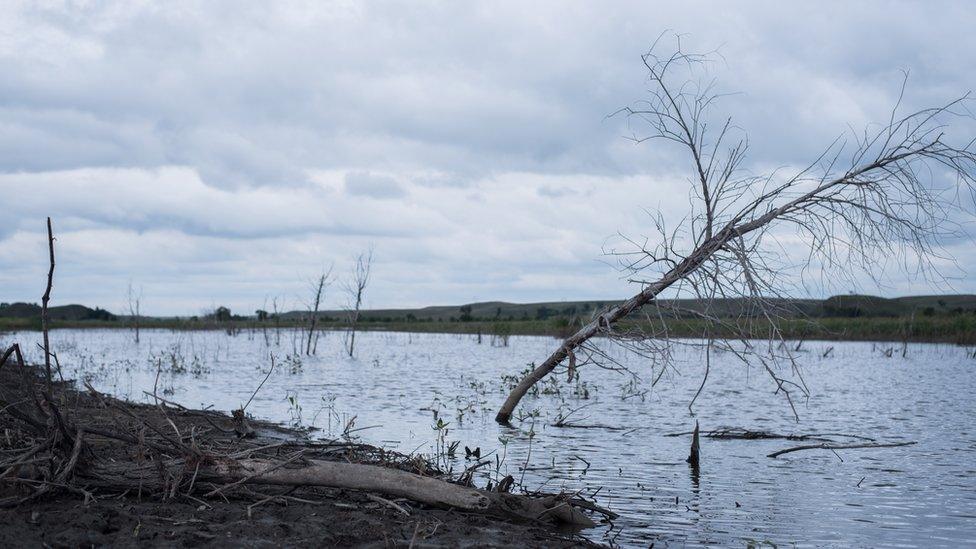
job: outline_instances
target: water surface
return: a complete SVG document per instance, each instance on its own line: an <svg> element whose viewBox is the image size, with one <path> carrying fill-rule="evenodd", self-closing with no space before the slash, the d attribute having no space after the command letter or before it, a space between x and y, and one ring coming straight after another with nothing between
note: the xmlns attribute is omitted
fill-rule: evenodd
<svg viewBox="0 0 976 549"><path fill-rule="evenodd" d="M465 467L464 446L479 449L493 461L477 479L479 485L511 473L527 489L583 491L622 515L613 525L588 532L593 540L637 547L728 545L933 547L976 544L976 416L972 396L976 387L976 362L967 348L919 343L885 357L888 344L805 342L800 355L812 397L797 402L799 424L765 372L721 354L713 354L709 380L691 415L687 407L701 380L703 362L698 349L678 347L675 366L652 388L654 373L646 360L613 348L614 357L640 374L640 380L594 367L583 368L580 381L568 382L564 373L524 400L514 428L499 427L492 418L506 394L503 376L516 374L554 350L556 341L546 337L511 337L506 348L472 336L372 332L358 335L356 359L345 357L341 333L324 333L314 357L295 356L299 345L293 333L253 333L142 331L140 344L125 330L57 330L51 336L66 377L88 379L101 390L136 401L147 401L160 368L159 393L181 405L229 410L245 403L268 371L273 353L278 367L247 409L255 416L318 428L317 436L337 437L347 428L364 441L404 452L433 454L457 441L457 453L446 464L457 472ZM782 440L702 440L702 468L696 476L685 462L690 438L663 435L690 430L697 419L703 430L736 427L785 433L844 432L890 441L918 441L903 448L799 452L771 460L766 454L799 443ZM19 341L37 361L39 333L0 334L0 343ZM583 407L571 420L614 428L553 428L559 414Z"/></svg>

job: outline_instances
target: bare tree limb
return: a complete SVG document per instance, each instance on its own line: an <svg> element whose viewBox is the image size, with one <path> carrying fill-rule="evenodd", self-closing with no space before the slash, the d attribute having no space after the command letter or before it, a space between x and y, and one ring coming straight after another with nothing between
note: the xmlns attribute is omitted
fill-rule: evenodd
<svg viewBox="0 0 976 549"><path fill-rule="evenodd" d="M52 380L51 367L51 356L49 336L49 315L48 306L50 299L53 283L53 278L55 266L54 238L51 218L47 217L47 225L49 256L49 268L47 276L47 282L45 291L42 297L42 311L41 315L43 336L43 343L45 359L46 389L46 395L50 401Z"/></svg>
<svg viewBox="0 0 976 549"><path fill-rule="evenodd" d="M825 449L829 450L846 449L879 448L886 448L907 446L917 444L914 440L909 442L889 443L864 443L842 444L824 443L818 444L797 446L781 450L768 454L768 458L775 458L781 455L798 451L814 449Z"/></svg>
<svg viewBox="0 0 976 549"><path fill-rule="evenodd" d="M349 295L351 303L349 315L349 322L350 326L346 342L346 350L349 357L353 357L355 346L355 338L365 291L369 281L373 254L373 250L371 246L367 251L359 254L355 263L352 282L346 284L346 291Z"/></svg>
<svg viewBox="0 0 976 549"><path fill-rule="evenodd" d="M675 144L688 153L694 175L689 212L676 228L668 228L659 213L654 220L658 240L623 238L631 251L608 250L618 260L626 278L640 284L641 290L626 301L598 313L517 384L495 416L498 422L507 423L526 392L575 352L585 350L599 363L613 360L589 341L597 335L662 365L662 375L671 360L667 322L684 314L673 301L658 300L665 292L696 299L702 305L693 313L706 322L702 338L707 362L718 328L735 336L723 337L722 349L732 352L746 364L759 364L770 377L798 420L793 391L809 394L793 348L784 344L778 325L791 311L787 296L791 278L815 270L848 273L855 270L877 279L879 267L892 257L903 257L910 275L941 278L937 263L948 257L940 243L959 234L954 217L963 212L957 196L961 191L976 195L976 140L964 136L957 145L950 137L951 122L974 118L968 108L969 94L940 106L900 115L900 97L885 126L846 139L838 138L807 166L786 177L780 169L764 175L749 175L743 165L749 141L726 116L711 124L713 107L722 95L714 91L714 82L700 76L709 56L682 52L680 40L674 53L659 57L654 50L642 57L651 86L648 99L619 111L643 129L630 137L636 142L656 140ZM616 329L619 322L652 303L658 316L647 315L648 325L659 324L658 330ZM797 248L794 238L788 253L780 240L788 230L794 231L806 250L806 261L798 266L789 263ZM768 330L768 343L760 347L749 341L758 327ZM744 303L737 311L719 311L722 302Z"/></svg>

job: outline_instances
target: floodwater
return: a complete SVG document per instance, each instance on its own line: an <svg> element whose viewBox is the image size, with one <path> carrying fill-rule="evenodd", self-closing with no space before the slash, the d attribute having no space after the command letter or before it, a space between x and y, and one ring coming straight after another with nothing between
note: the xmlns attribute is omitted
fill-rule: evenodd
<svg viewBox="0 0 976 549"><path fill-rule="evenodd" d="M323 333L314 357L295 356L295 334L253 333L142 331L140 344L126 330L52 331L52 343L68 378L88 379L100 390L136 401L148 401L159 368L159 395L187 406L231 410L246 402L268 371L272 352L278 366L247 409L253 416L318 428L317 437L339 437L345 430L364 441L408 453L440 454L456 472L466 467L464 447L479 448L492 464L479 470L478 485L511 474L527 490L582 491L622 515L613 525L586 531L592 540L629 547L740 546L959 546L976 544L976 368L973 349L919 343L885 356L889 344L805 342L798 354L811 396L797 401L799 424L769 377L756 366L747 367L728 355L713 352L709 380L691 415L687 407L701 381L703 362L700 349L679 346L675 351L675 368L652 387L656 373L646 360L618 349L608 351L641 376L637 383L630 376L589 366L580 371L581 380L568 382L565 372L524 400L514 428L497 426L492 417L506 395L504 376L518 374L528 363L542 361L558 342L547 337L511 337L508 346L494 346L473 336L371 332L358 334L356 359L344 356L342 333ZM663 435L691 430L697 419L703 431L726 427L786 433L842 432L888 442L917 441L917 445L893 448L801 451L773 459L766 454L802 443L784 440L701 440L701 470L696 476L685 461L691 437ZM0 343L19 341L37 361L39 333L0 334ZM595 428L555 428L558 415L584 406L568 420ZM454 458L443 456L452 444L458 442Z"/></svg>

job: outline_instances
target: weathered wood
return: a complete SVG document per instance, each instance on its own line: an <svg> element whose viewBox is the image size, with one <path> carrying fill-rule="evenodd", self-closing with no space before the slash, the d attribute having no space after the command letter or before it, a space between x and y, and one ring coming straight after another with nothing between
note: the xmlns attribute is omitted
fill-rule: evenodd
<svg viewBox="0 0 976 549"><path fill-rule="evenodd" d="M914 440L909 442L891 443L866 443L844 444L834 444L826 443L811 445L804 445L789 448L768 454L766 457L775 458L781 455L798 451L814 449L825 449L829 450L848 449L875 448L886 448L907 446L917 444Z"/></svg>
<svg viewBox="0 0 976 549"><path fill-rule="evenodd" d="M217 474L229 480L235 480L251 475L256 475L249 482L256 484L266 484L300 486L306 485L353 489L404 497L427 504L448 506L469 510L483 510L488 508L490 503L487 497L475 489L453 484L431 477L426 477L396 469L371 465L315 460L309 460L301 467L270 470L277 462L255 459L218 463L215 468Z"/></svg>
<svg viewBox="0 0 976 549"><path fill-rule="evenodd" d="M470 487L383 466L311 459L299 460L289 460L245 459L219 459L196 470L196 480L225 484L213 492L225 491L239 484L253 484L287 486L315 486L347 489L404 498L429 505L498 514L545 522L567 524L579 527L590 527L597 524L579 509L587 509L615 519L614 513L593 504L568 495L543 496L539 497L483 491ZM179 482L180 475L193 468L185 460L170 460L163 466L155 462L137 466L98 462L90 464L84 472L86 485L125 489L137 486L157 491L165 490L174 479Z"/></svg>
<svg viewBox="0 0 976 549"><path fill-rule="evenodd" d="M41 318L42 326L46 381L46 396L50 399L52 387L51 356L49 337L49 315L48 306L53 285L53 276L55 268L55 261L54 240L52 222L51 218L47 217L47 227L49 251L49 268L47 276L46 290L42 297L42 305Z"/></svg>
<svg viewBox="0 0 976 549"><path fill-rule="evenodd" d="M645 287L642 291L621 304L598 316L564 341L545 361L525 376L511 392L496 416L496 422L503 424L508 424L516 406L530 389L552 371L580 346L603 330L609 331L612 325L641 307L651 302L662 292L678 281L692 273L716 251L737 235L731 232L735 227L729 227L706 241L694 252L673 268L658 281Z"/></svg>
<svg viewBox="0 0 976 549"><path fill-rule="evenodd" d="M700 463L700 452L699 429L699 424L697 420L694 428L692 442L689 456L686 461L694 468L698 468Z"/></svg>

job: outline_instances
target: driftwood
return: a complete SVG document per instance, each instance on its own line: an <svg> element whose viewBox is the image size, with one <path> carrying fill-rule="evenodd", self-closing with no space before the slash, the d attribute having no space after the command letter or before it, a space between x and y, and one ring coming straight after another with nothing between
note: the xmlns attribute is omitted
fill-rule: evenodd
<svg viewBox="0 0 976 549"><path fill-rule="evenodd" d="M406 498L425 504L475 511L489 509L489 498L479 490L454 484L438 479L383 466L313 459L293 460L249 459L220 458L197 470L197 481L223 485L219 488L206 493L211 497L243 484L290 486L316 486L357 490ZM130 488L141 484L145 489L165 489L166 475L160 476L160 468L167 471L195 470L190 466L192 460L171 460L164 464L148 463L134 468L129 464L97 463L85 475L91 486L119 489Z"/></svg>
<svg viewBox="0 0 976 549"><path fill-rule="evenodd" d="M848 438L873 442L873 438L850 434L840 433L829 433L787 434L781 434L767 431L751 430L740 428L724 428L700 433L701 437L723 440L763 440L780 439L800 441L811 440L826 442L836 442L832 437ZM677 437L695 434L693 430L688 432L670 433L662 436L669 437Z"/></svg>
<svg viewBox="0 0 976 549"><path fill-rule="evenodd" d="M916 444L916 442L882 443L872 438L852 434L827 432L798 435L791 434L787 435L764 431L756 431L740 428L726 428L703 432L699 432L697 421L694 431L664 434L665 437L674 437L692 435L693 439L690 454L686 461L694 467L698 466L700 457L699 448L699 436L703 437L722 440L772 440L777 439L801 441L819 441L818 444L801 445L771 453L766 457L775 458L784 454L805 450L820 449L828 450L870 448L883 448L907 446ZM858 440L863 442L839 442L834 439L839 437Z"/></svg>
<svg viewBox="0 0 976 549"><path fill-rule="evenodd" d="M292 486L304 486L309 485L352 489L403 497L423 503L439 506L454 507L467 510L484 510L490 506L489 499L478 490L450 483L437 479L395 469L373 465L313 460L299 468L280 468L272 470L277 463L271 461L250 459L218 464L215 470L226 480L251 477L250 482L256 484L270 484Z"/></svg>
<svg viewBox="0 0 976 549"><path fill-rule="evenodd" d="M82 474L86 486L121 490L141 486L145 490L164 493L173 490L173 479L188 471L193 471L195 483L223 484L205 495L213 497L245 484L302 487L315 486L353 490L402 498L437 507L454 508L471 512L481 512L526 520L591 528L597 523L584 514L581 509L593 511L612 519L617 517L614 513L581 499L566 495L533 496L484 491L438 479L384 466L320 460L285 460L253 459L223 459L212 464L195 469L188 460L173 460L164 465L149 463L134 467L129 463L122 464L99 462Z"/></svg>
<svg viewBox="0 0 976 549"><path fill-rule="evenodd" d="M818 449L836 450L841 449L878 448L886 448L907 446L917 444L916 440L907 442L891 443L878 443L874 442L868 443L839 444L827 443L797 446L777 451L767 455L767 457L774 458L784 454L805 450Z"/></svg>

